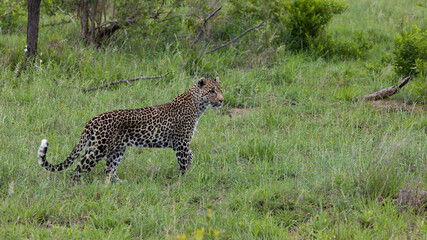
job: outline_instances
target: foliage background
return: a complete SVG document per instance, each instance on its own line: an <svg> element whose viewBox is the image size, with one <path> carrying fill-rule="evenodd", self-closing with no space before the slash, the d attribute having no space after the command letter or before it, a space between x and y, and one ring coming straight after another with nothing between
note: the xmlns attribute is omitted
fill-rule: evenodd
<svg viewBox="0 0 427 240"><path fill-rule="evenodd" d="M425 6L417 0L374 0L348 1L343 12L334 16L318 35L308 36L304 47L294 47L287 27L285 2L230 1L189 1L165 1L164 11L173 10L168 21L158 23L148 15L157 10L162 1L141 1L146 11L138 19L138 23L117 32L99 47L84 43L74 10L76 1L43 1L39 39L39 54L35 62L27 63L25 56L26 1L2 1L0 15L11 10L17 13L1 18L0 64L0 236L6 239L26 238L37 239L122 239L133 238L156 239L191 239L212 238L229 239L290 238L353 239L426 239L425 206L416 194L426 190L427 155L426 78L424 70L419 72L404 89L389 100L372 103L351 101L356 97L397 83L403 75L398 70L402 54L407 57L404 46L416 35L418 46L425 46ZM209 109L200 120L191 146L195 155L193 165L186 176L180 177L173 151L154 149L128 149L118 172L119 177L128 181L122 184L109 184L105 181L102 163L78 185L68 183L69 171L51 174L38 167L36 156L41 139L47 138L50 144L48 160L57 163L63 161L76 142L86 122L99 113L115 109L136 108L165 103L192 85L201 76L220 76L226 103L222 109ZM242 37L237 43L197 59L202 52L205 39L196 45L194 40L204 19L219 6L223 7L207 25L207 51L230 40L248 28L267 20L265 26ZM137 76L159 75L174 70L163 80L143 80L85 94L79 89ZM117 1L123 8L116 15L119 21L136 9L139 1ZM421 48L412 62L422 70L425 51ZM42 25L68 20L71 15L76 23L51 26ZM408 201L404 201L402 193L412 190ZM244 114L238 116L231 113L237 108Z"/></svg>

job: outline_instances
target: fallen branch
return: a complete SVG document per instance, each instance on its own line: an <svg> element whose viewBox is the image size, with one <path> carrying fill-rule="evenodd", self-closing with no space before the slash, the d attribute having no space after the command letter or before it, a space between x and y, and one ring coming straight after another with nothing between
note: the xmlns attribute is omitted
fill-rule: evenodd
<svg viewBox="0 0 427 240"><path fill-rule="evenodd" d="M42 27L46 27L51 26L59 25L71 23L71 20L65 21L65 20L63 21L54 23L46 24L42 25Z"/></svg>
<svg viewBox="0 0 427 240"><path fill-rule="evenodd" d="M100 86L94 87L80 89L84 92L86 92L95 90L109 87L110 86L122 83L127 83L132 82L137 80L146 79L158 79L158 78L162 79L166 76L173 72L174 71L170 71L162 75L158 76L139 77L134 78L130 79L123 79L121 80L108 83L105 84Z"/></svg>
<svg viewBox="0 0 427 240"><path fill-rule="evenodd" d="M207 54L211 53L225 47L230 45L236 41L247 33L253 30L263 26L266 24L264 23L262 23L258 25L246 30L242 33L230 41L211 50L205 53Z"/></svg>
<svg viewBox="0 0 427 240"><path fill-rule="evenodd" d="M400 83L394 86L380 90L376 92L358 97L356 100L373 101L384 99L393 95L397 93L399 89L406 85L409 81L412 78L409 76L405 78L400 82Z"/></svg>
<svg viewBox="0 0 427 240"><path fill-rule="evenodd" d="M117 19L113 19L113 20L106 21L99 25L96 29L97 30L103 27L108 24L114 24L112 23L117 24L118 24L118 20Z"/></svg>
<svg viewBox="0 0 427 240"><path fill-rule="evenodd" d="M124 23L120 25L117 19L110 20L103 23L98 27L95 29L96 31L93 41L97 44L98 47L101 46L101 42L106 39L107 39L111 36L117 31L124 27L132 25L136 22L136 20L140 13L137 13L132 16L126 18Z"/></svg>

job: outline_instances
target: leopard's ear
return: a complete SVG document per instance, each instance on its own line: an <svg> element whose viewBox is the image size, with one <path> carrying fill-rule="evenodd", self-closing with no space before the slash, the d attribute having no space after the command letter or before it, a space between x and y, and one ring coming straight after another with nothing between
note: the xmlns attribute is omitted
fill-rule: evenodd
<svg viewBox="0 0 427 240"><path fill-rule="evenodd" d="M220 83L220 78L219 77L215 77L215 79L214 80L218 83Z"/></svg>
<svg viewBox="0 0 427 240"><path fill-rule="evenodd" d="M201 78L198 82L198 86L200 87L204 87L202 86L206 85L206 79L205 78Z"/></svg>

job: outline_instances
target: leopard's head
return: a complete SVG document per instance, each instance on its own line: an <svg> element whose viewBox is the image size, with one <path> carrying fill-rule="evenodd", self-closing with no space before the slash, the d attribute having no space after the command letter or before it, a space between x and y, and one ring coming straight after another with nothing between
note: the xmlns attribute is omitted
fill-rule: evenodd
<svg viewBox="0 0 427 240"><path fill-rule="evenodd" d="M219 77L217 77L213 80L208 80L204 78L199 79L198 84L197 84L201 91L202 98L204 102L217 108L222 106L222 105L224 101L222 89L220 85L220 81Z"/></svg>

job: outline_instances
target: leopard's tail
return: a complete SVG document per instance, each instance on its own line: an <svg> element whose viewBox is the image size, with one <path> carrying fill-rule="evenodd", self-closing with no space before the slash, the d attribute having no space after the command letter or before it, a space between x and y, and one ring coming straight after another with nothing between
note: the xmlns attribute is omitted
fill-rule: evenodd
<svg viewBox="0 0 427 240"><path fill-rule="evenodd" d="M64 170L71 166L78 157L79 157L80 153L85 146L88 140L89 140L88 131L84 131L81 136L78 143L64 162L55 165L50 163L46 160L46 155L48 147L48 141L45 139L42 140L38 152L38 161L41 166L45 169L51 172L55 172Z"/></svg>

